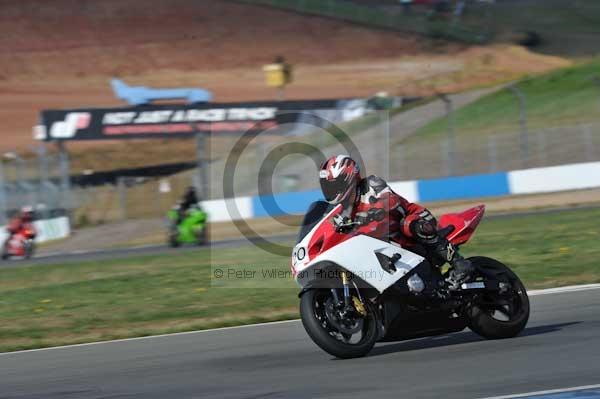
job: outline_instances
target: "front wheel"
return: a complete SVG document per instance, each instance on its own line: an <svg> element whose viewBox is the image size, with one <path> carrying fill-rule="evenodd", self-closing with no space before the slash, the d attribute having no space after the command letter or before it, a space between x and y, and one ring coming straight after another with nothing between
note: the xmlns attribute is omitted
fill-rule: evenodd
<svg viewBox="0 0 600 399"><path fill-rule="evenodd" d="M358 314L353 312L344 312L336 307L331 290L325 289L311 289L302 295L300 303L300 311L302 323L306 331L311 338L321 349L334 356L345 359L365 356L372 349L378 338L377 318L374 309L369 303L365 304L367 312L366 316L362 317Z"/></svg>
<svg viewBox="0 0 600 399"><path fill-rule="evenodd" d="M173 221L169 227L167 238L167 242L170 247L174 248L179 247L180 244L179 239L179 229L176 223Z"/></svg>
<svg viewBox="0 0 600 399"><path fill-rule="evenodd" d="M7 238L2 246L2 250L1 257L2 260L7 260L10 258L9 243L10 238Z"/></svg>
<svg viewBox="0 0 600 399"><path fill-rule="evenodd" d="M469 258L477 268L484 272L480 274L489 274L494 275L501 285L501 290L497 293L484 293L475 301L468 313L470 321L469 328L476 333L488 339L497 339L510 338L519 334L525 327L529 319L530 309L528 296L524 286L516 274L507 266L500 262L490 258L482 257Z"/></svg>

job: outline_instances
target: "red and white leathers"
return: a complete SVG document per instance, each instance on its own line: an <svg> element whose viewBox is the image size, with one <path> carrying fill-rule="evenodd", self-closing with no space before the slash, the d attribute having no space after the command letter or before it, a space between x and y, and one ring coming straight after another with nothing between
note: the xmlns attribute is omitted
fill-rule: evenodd
<svg viewBox="0 0 600 399"><path fill-rule="evenodd" d="M454 285L467 279L472 270L470 262L459 255L456 247L439 234L436 221L432 214L423 206L410 202L393 191L383 179L373 175L361 180L360 170L357 163L347 155L338 155L331 157L322 164L319 174L321 188L326 201L332 205L343 204L343 211L332 219L337 231L349 231L357 228L361 233L384 240L389 239L416 250L420 246L433 263L439 265L449 261L453 266L451 279Z"/></svg>
<svg viewBox="0 0 600 399"><path fill-rule="evenodd" d="M385 239L391 239L405 245L411 246L417 243L422 243L427 237L417 237L413 223L420 222L430 226L435 231L436 221L430 212L423 206L409 201L393 191L382 178L373 175L361 180L358 186L358 192L353 203L345 205L343 216L364 226L361 230L373 237Z"/></svg>
<svg viewBox="0 0 600 399"><path fill-rule="evenodd" d="M440 265L448 261L453 267L450 276L450 280L454 286L467 279L472 272L472 263L459 255L455 246L438 234L436 220L427 208L411 202L394 192L383 179L373 175L360 181L354 202L344 208L342 215L342 221L351 221L360 225L360 230L365 234L381 239L390 239L425 256L435 264Z"/></svg>
<svg viewBox="0 0 600 399"><path fill-rule="evenodd" d="M12 219L8 225L7 230L10 235L17 233L23 230L35 231L33 223L28 219L24 219L21 217L17 217Z"/></svg>

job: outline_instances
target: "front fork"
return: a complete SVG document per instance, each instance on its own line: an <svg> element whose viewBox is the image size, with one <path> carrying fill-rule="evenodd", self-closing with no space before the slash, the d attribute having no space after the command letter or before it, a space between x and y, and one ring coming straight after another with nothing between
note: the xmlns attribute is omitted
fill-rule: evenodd
<svg viewBox="0 0 600 399"><path fill-rule="evenodd" d="M367 309L357 286L354 283L354 287L356 290L356 296L352 296L350 292L352 282L351 280L350 273L346 271L341 271L343 294L343 303L340 299L338 293L338 289L334 288L331 288L332 295L336 304L343 304L343 312L357 312L361 317L365 317L367 314Z"/></svg>
<svg viewBox="0 0 600 399"><path fill-rule="evenodd" d="M347 271L342 270L341 273L343 289L344 299L344 304L347 309L351 307L350 285L350 279Z"/></svg>
<svg viewBox="0 0 600 399"><path fill-rule="evenodd" d="M343 292L343 301L339 298L338 288L331 288L331 292L334 299L335 303L339 305L343 302L345 308L348 309L351 305L352 298L350 294L350 278L347 271L341 271L342 284Z"/></svg>

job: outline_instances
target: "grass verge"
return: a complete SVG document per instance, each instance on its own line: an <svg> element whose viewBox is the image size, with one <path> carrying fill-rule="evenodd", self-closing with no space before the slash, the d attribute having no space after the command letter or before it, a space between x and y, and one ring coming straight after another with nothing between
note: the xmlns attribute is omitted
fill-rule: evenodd
<svg viewBox="0 0 600 399"><path fill-rule="evenodd" d="M525 95L529 128L544 128L598 121L598 110L600 106L600 88L593 78L600 78L600 58L592 61L561 69L543 75L522 80L516 85ZM488 95L455 111L456 135L481 135L487 132L518 131L519 107L517 99L509 89L504 89ZM447 134L447 117L441 117L426 125L416 133L419 138L436 139Z"/></svg>
<svg viewBox="0 0 600 399"><path fill-rule="evenodd" d="M172 256L140 257L98 262L18 268L0 270L0 351L6 351L157 334L293 318L297 317L297 288L288 274L288 259L249 246L212 251L204 250ZM529 288L541 288L571 284L600 282L600 270L598 266L600 229L596 222L600 216L600 209L566 211L557 213L484 220L472 242L464 248L464 255L484 255L497 258L509 264L522 278ZM256 279L237 275L219 279L213 278L217 269L225 272L257 271ZM268 275L276 270L282 274L276 278Z"/></svg>

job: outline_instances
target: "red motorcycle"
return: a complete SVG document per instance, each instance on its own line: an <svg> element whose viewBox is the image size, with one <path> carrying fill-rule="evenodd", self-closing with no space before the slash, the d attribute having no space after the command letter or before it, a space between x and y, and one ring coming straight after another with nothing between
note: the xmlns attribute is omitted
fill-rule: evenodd
<svg viewBox="0 0 600 399"><path fill-rule="evenodd" d="M22 225L13 229L9 228L9 237L4 244L2 254L2 259L5 260L14 257L21 257L27 259L31 258L33 256L35 249L35 244L34 240L36 236L35 228L31 225Z"/></svg>
<svg viewBox="0 0 600 399"><path fill-rule="evenodd" d="M508 338L516 335L524 329L529 317L529 302L526 290L517 275L501 262L490 258L479 256L469 258L476 270L469 280L459 285L451 280L448 272L435 266L431 261L394 241L382 240L369 236L370 224L350 223L346 233L338 231L332 219L343 210L341 204L332 209L326 202L316 202L306 216L298 243L294 249L292 259L292 270L297 282L302 288L300 295L300 313L304 328L315 343L328 353L340 358L352 358L366 355L376 342L402 340L457 332L467 328L488 339ZM439 220L439 233L457 246L467 243L483 216L485 206L478 206L459 213L443 215Z"/></svg>

